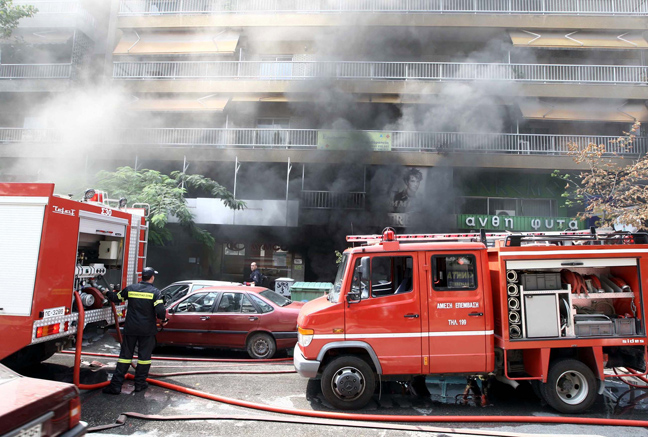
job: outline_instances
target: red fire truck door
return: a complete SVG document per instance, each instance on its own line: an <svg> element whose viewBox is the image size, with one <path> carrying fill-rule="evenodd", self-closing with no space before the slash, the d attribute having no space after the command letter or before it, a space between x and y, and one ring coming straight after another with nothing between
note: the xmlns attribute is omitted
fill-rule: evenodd
<svg viewBox="0 0 648 437"><path fill-rule="evenodd" d="M480 372L486 370L486 340L491 333L486 333L486 320L483 293L480 282L485 279L478 277L481 252L458 251L454 253L428 253L427 260L430 264L428 295L429 309L428 329L430 358L430 373L449 373Z"/></svg>
<svg viewBox="0 0 648 437"><path fill-rule="evenodd" d="M379 358L384 374L417 374L422 372L422 323L420 297L421 290L418 283L418 276L414 274L414 260L417 260L418 253L404 253L394 255L380 255L371 257L371 276L363 281L362 300L347 306L345 310L345 340L350 341L357 341L369 344Z"/></svg>

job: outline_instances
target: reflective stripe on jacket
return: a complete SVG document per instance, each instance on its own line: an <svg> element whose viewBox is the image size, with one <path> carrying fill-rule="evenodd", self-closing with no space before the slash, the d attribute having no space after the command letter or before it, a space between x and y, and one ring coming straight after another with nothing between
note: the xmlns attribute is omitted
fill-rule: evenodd
<svg viewBox="0 0 648 437"><path fill-rule="evenodd" d="M107 297L112 301L116 303L120 303L128 301L128 307L126 313L126 319L124 330L124 335L136 335L141 336L154 335L157 333L156 322L156 317L161 320L166 319L166 310L159 290L151 284L147 282L142 282L128 286L119 292L108 292Z"/></svg>

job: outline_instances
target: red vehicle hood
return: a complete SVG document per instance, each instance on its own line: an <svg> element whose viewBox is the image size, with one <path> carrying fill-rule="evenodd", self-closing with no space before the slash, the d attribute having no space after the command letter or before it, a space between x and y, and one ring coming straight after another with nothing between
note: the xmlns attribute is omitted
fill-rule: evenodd
<svg viewBox="0 0 648 437"><path fill-rule="evenodd" d="M57 406L77 396L78 392L77 388L70 384L23 377L0 384L0 436L21 425L35 419L52 410Z"/></svg>
<svg viewBox="0 0 648 437"><path fill-rule="evenodd" d="M317 312L323 309L331 307L333 305L328 300L326 296L322 296L311 301L305 303L301 309L297 322L299 326L304 326L303 317L308 314L312 314Z"/></svg>

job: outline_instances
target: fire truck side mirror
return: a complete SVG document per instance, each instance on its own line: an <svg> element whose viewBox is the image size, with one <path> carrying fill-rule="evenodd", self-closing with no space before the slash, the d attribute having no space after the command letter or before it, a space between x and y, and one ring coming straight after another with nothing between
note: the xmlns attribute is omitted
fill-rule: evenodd
<svg viewBox="0 0 648 437"><path fill-rule="evenodd" d="M351 289L347 295L347 303L356 303L361 301L362 299L363 292L366 287L365 283L368 281L370 273L370 257L362 257L360 261L360 265L355 269L353 278L352 283Z"/></svg>
<svg viewBox="0 0 648 437"><path fill-rule="evenodd" d="M370 273L370 258L368 257L362 257L361 260L359 268L362 279L367 280L369 279Z"/></svg>

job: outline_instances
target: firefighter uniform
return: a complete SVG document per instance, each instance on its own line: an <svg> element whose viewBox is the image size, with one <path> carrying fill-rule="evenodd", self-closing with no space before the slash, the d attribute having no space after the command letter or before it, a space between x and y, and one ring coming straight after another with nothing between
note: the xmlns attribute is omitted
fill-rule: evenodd
<svg viewBox="0 0 648 437"><path fill-rule="evenodd" d="M256 269L257 270L252 271L250 275L250 281L255 283L254 284L257 286L261 286L263 282L263 276L260 270Z"/></svg>
<svg viewBox="0 0 648 437"><path fill-rule="evenodd" d="M131 364L136 345L138 347L138 363L134 379L135 391L144 390L147 386L146 382L151 364L151 355L155 345L155 336L157 332L156 317L161 320L166 320L166 310L159 290L148 281L156 272L148 278L146 268L143 276L145 280L137 284L130 285L119 292L108 292L106 297L113 302L122 303L128 300L128 305L121 349L116 369L109 386L104 389L104 393L119 394L126 374Z"/></svg>

